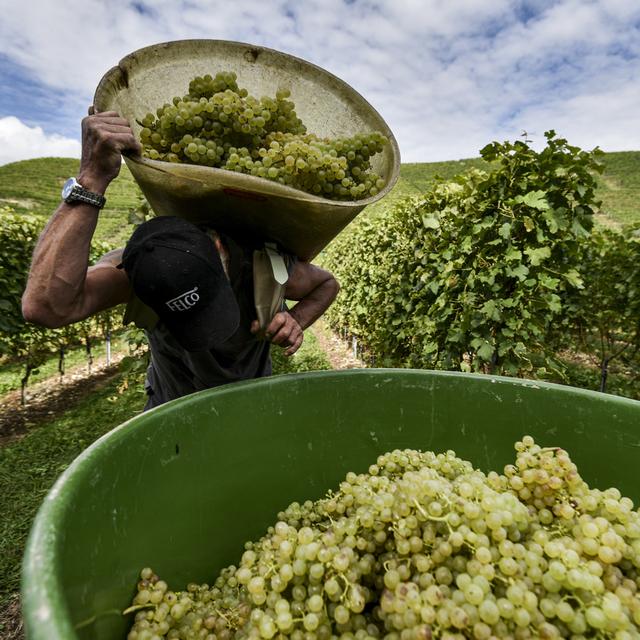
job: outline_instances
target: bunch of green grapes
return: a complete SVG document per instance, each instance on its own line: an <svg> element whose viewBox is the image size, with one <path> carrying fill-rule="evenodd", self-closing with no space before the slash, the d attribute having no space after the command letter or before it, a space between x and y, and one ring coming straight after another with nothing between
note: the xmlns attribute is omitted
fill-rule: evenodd
<svg viewBox="0 0 640 640"><path fill-rule="evenodd" d="M371 170L370 158L384 149L389 140L379 132L358 134L350 138L323 139L309 133L297 114L288 90L279 89L274 98L264 97L257 99L238 87L235 73L222 72L214 76L197 77L189 83L189 93L158 108L156 115L149 113L139 123L142 127L140 134L144 157L156 160L204 165L249 174L324 197L337 200L363 199L377 194L385 186L385 181Z"/></svg>
<svg viewBox="0 0 640 640"><path fill-rule="evenodd" d="M480 472L450 451L439 455L408 450L381 455L365 474L349 473L336 491L319 501L291 504L260 540L247 544L238 564L225 568L212 585L189 585L184 593L173 592L149 569L144 569L131 610L137 613L127 640L265 640L290 638L294 640L430 640L558 638L627 640L640 637L640 513L615 488L604 491L589 488L564 450L538 447L529 436L516 444L517 458L502 474Z"/></svg>

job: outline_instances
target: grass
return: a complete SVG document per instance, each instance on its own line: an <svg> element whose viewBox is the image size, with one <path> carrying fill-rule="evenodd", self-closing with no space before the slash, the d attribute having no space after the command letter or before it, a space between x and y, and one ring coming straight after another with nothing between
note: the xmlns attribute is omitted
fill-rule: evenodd
<svg viewBox="0 0 640 640"><path fill-rule="evenodd" d="M0 205L7 205L19 213L32 214L42 219L43 226L60 203L61 188L68 177L77 175L79 168L79 160L64 158L40 158L7 164L0 167ZM123 246L132 231L128 223L128 212L139 205L140 192L127 166L123 164L119 175L110 186L107 194L107 204L101 212L95 238Z"/></svg>
<svg viewBox="0 0 640 640"><path fill-rule="evenodd" d="M608 153L605 157L606 170L599 179L599 187L598 194L602 199L602 211L622 224L640 225L640 152L631 151L627 152Z"/></svg>
<svg viewBox="0 0 640 640"><path fill-rule="evenodd" d="M130 386L115 402L108 400L116 394L119 377L98 391L88 395L58 418L35 427L21 439L0 449L0 512L2 516L0 527L0 609L4 606L13 593L19 590L20 568L24 546L33 520L42 500L56 479L83 450L102 435L141 411L145 401L140 386Z"/></svg>
<svg viewBox="0 0 640 640"><path fill-rule="evenodd" d="M427 163L409 163L401 165L401 169L400 176L414 188L418 192L424 191L429 189L436 177L450 179L457 175L464 173L473 168L480 169L487 169L488 163L479 158L471 158L454 161Z"/></svg>

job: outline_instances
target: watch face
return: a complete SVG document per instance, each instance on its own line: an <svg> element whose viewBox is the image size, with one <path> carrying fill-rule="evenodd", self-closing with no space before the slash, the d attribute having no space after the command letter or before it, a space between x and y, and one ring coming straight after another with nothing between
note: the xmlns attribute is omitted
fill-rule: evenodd
<svg viewBox="0 0 640 640"><path fill-rule="evenodd" d="M62 190L62 198L65 199L69 197L73 188L77 183L75 178L71 176L65 183Z"/></svg>

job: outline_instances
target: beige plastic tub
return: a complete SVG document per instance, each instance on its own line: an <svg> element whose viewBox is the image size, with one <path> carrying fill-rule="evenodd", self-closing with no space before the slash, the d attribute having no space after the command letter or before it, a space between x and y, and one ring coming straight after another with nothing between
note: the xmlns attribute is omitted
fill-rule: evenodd
<svg viewBox="0 0 640 640"><path fill-rule="evenodd" d="M128 120L137 136L141 128L137 121L173 98L187 94L189 81L195 77L225 71L234 71L238 77L238 85L256 96L273 95L278 87L289 88L297 113L309 131L323 137L342 137L375 130L383 132L390 140L384 152L372 157L372 169L386 180L386 185L376 196L353 202L332 201L260 178L214 168L126 157L127 164L154 211L160 215L179 215L195 222L208 222L221 230L237 235L253 236L278 242L282 247L306 260L313 258L366 206L383 198L397 181L400 164L400 154L396 140L386 123L371 105L351 87L325 70L298 58L274 50L236 42L213 40L182 40L150 46L131 53L105 74L95 91L94 104L97 111L115 110Z"/></svg>

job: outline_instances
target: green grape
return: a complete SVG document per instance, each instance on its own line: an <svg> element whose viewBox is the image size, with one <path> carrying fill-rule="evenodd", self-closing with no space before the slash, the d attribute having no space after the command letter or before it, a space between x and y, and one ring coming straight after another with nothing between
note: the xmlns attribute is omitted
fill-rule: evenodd
<svg viewBox="0 0 640 640"><path fill-rule="evenodd" d="M343 200L355 200L376 195L387 183L370 170L369 156L383 150L388 140L378 132L359 134L349 139L322 139L308 133L304 124L297 115L288 88L277 89L275 99L267 96L257 99L238 87L235 73L222 72L212 76L208 74L190 81L187 95L173 98L171 102L144 116L140 135L144 157L171 162L195 163L244 173L271 180L324 197ZM233 147L247 149L239 161ZM256 166L252 160L263 158L262 163ZM215 146L203 145L210 142Z"/></svg>
<svg viewBox="0 0 640 640"><path fill-rule="evenodd" d="M213 585L188 585L186 592L174 592L148 568L143 569L131 610L136 612L129 638L206 638L210 640L269 640L277 635L295 640L330 640L333 636L359 640L382 637L391 640L419 640L431 637L522 638L598 637L619 639L640 637L640 514L617 490L598 491L585 485L566 451L542 448L527 436L517 443L515 464L506 466L503 474L481 472L451 452L392 451L379 457L366 474L349 473L341 484L320 501L290 504L259 541L248 543L239 563L223 569ZM322 147L316 155L327 174L337 160L315 136L302 139L276 133L262 148L258 157L284 160L289 154L297 161L307 145ZM224 154L247 158L251 150L224 142ZM341 150L367 141L361 138L341 145ZM567 503L573 512L557 507ZM200 144L196 137L187 144Z"/></svg>

